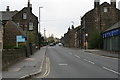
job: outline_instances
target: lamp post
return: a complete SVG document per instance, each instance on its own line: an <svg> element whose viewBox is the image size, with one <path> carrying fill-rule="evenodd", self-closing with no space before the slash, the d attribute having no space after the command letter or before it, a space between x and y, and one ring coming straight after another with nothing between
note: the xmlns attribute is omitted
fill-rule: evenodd
<svg viewBox="0 0 120 80"><path fill-rule="evenodd" d="M88 34L86 32L85 37L85 46L86 44L85 49L88 49L88 41L87 40Z"/></svg>
<svg viewBox="0 0 120 80"><path fill-rule="evenodd" d="M41 29L40 30L41 24L40 25L41 19L41 15L40 11L41 13L40 9L44 7L39 7L39 26L38 39L38 46L40 50L40 38L41 40L40 36L41 38L40 34L41 35L40 31Z"/></svg>
<svg viewBox="0 0 120 80"><path fill-rule="evenodd" d="M39 7L39 34L41 29L41 23L40 25L41 19L41 8L42 8L44 7Z"/></svg>
<svg viewBox="0 0 120 80"><path fill-rule="evenodd" d="M27 52L26 57L29 57L30 55L30 51L29 38L29 27L30 15L30 0L28 0L28 4L27 13L27 30L26 34L27 38Z"/></svg>

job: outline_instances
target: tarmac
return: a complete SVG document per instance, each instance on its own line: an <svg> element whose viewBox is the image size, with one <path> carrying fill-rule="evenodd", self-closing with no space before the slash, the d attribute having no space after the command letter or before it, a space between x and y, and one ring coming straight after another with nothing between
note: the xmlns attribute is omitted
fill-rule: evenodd
<svg viewBox="0 0 120 80"><path fill-rule="evenodd" d="M26 58L22 60L16 64L8 68L8 71L2 71L2 80L10 80L8 79L13 80L21 80L27 78L31 76L33 76L37 74L41 73L43 66L44 61L45 59L47 47L42 47L41 49L32 55L28 58ZM120 58L119 53L116 53L108 51L101 50L89 49L85 49L87 50L81 49L85 52L89 52L89 53L102 56L116 58Z"/></svg>
<svg viewBox="0 0 120 80"><path fill-rule="evenodd" d="M43 65L44 60L46 53L47 47L43 47L38 51L36 52L28 58L26 58L22 60L14 65L10 67L9 67L7 71L2 71L2 80L9 80L7 79L14 80L20 80L31 76L35 75L39 73L41 73L41 72Z"/></svg>

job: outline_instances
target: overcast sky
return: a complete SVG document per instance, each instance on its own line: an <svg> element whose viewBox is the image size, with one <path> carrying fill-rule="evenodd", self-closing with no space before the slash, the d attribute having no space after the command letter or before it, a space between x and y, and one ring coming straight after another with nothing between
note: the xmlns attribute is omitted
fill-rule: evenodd
<svg viewBox="0 0 120 80"><path fill-rule="evenodd" d="M71 26L73 24L72 21L74 21L75 28L76 27L79 25L80 25L80 16L83 16L85 13L94 8L94 0L30 0L32 5L34 15L35 14L38 18L39 16L39 7L42 6L43 8L41 10L41 32L43 35L44 31L44 27L46 30L46 35L48 36L52 34L54 34L55 37L61 38L61 36L63 36L67 31L70 25ZM11 11L18 10L18 11L22 9L22 8L27 6L27 4L28 0L0 0L0 11L2 11L6 10L6 6L10 6L10 9ZM100 3L102 3L106 1L106 2L110 3L110 0L100 0ZM117 4L120 0L117 0L116 0ZM117 5L118 7L118 4Z"/></svg>

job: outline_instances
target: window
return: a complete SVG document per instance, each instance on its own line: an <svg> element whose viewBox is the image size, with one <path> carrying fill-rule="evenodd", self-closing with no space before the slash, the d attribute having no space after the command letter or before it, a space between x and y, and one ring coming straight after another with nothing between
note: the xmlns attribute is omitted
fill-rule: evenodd
<svg viewBox="0 0 120 80"><path fill-rule="evenodd" d="M17 26L20 26L19 22L18 21Z"/></svg>
<svg viewBox="0 0 120 80"><path fill-rule="evenodd" d="M104 7L104 11L105 13L108 12L108 8L106 7Z"/></svg>
<svg viewBox="0 0 120 80"><path fill-rule="evenodd" d="M29 24L29 30L33 30L33 23L31 21Z"/></svg>
<svg viewBox="0 0 120 80"><path fill-rule="evenodd" d="M25 13L23 13L23 19L27 19L27 14Z"/></svg>

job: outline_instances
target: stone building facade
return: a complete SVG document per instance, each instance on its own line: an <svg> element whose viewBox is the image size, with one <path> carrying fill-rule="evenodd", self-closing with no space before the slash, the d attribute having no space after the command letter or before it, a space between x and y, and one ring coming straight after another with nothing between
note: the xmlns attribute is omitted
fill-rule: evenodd
<svg viewBox="0 0 120 80"><path fill-rule="evenodd" d="M78 47L78 43L79 45L78 40L77 34L79 34L75 31L77 31L79 27L74 28L73 24L71 30L69 27L67 33L65 33L63 38L61 39L63 40L61 40L65 47L70 47L71 48Z"/></svg>
<svg viewBox="0 0 120 80"><path fill-rule="evenodd" d="M81 25L76 30L74 29L68 29L68 31L64 36L62 39L62 40L64 43L66 47L68 47L72 45L72 47L85 48L84 46L84 42L88 48L101 48L102 50L103 46L103 42L102 33L107 29L111 27L111 25L112 25L120 21L120 10L116 8L116 0L110 0L110 4L106 2L105 2L101 4L100 5L100 0L95 0L94 3L94 9L91 10L86 13L81 19Z"/></svg>
<svg viewBox="0 0 120 80"><path fill-rule="evenodd" d="M32 12L32 7L30 7L30 11L28 11L28 7L25 7L15 15L12 17L12 19L18 26L22 28L24 32L27 32L28 30L28 23L29 25L29 29L30 39L30 43L37 44L38 40L38 17L35 16ZM28 21L28 13L29 15L29 24Z"/></svg>
<svg viewBox="0 0 120 80"><path fill-rule="evenodd" d="M110 4L106 2L105 2L101 4L100 5L100 0L95 0L94 5L94 9L91 10L84 15L81 19L81 28L82 26L81 30L79 30L81 34L82 34L80 40L78 40L82 42L81 48L82 47L83 47L84 42L88 42L88 47L91 48L102 48L102 42L98 42L103 40L101 40L101 35L103 31L110 27L110 25L112 25L119 21L120 19L120 10L116 8L116 0L111 0ZM86 38L85 34L89 34L88 35ZM98 39L100 41L98 41L94 39ZM97 43L98 45L95 44Z"/></svg>
<svg viewBox="0 0 120 80"><path fill-rule="evenodd" d="M80 31L79 31L81 27L82 26L79 26L75 28L75 48L80 48L80 40L79 42L80 38Z"/></svg>
<svg viewBox="0 0 120 80"><path fill-rule="evenodd" d="M64 39L63 37L64 41L63 43L65 47L71 47L69 48L75 47L75 30L73 25L72 24L72 29L68 28L68 32L64 34Z"/></svg>

